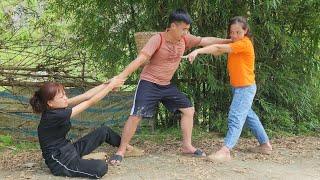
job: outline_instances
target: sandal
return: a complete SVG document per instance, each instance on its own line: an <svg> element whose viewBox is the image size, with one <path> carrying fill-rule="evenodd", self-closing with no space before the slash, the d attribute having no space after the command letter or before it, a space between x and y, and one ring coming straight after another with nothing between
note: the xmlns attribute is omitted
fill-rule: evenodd
<svg viewBox="0 0 320 180"><path fill-rule="evenodd" d="M112 165L120 165L123 159L124 158L120 155L115 154L109 158L108 162ZM116 161L114 163L110 162L112 161Z"/></svg>
<svg viewBox="0 0 320 180"><path fill-rule="evenodd" d="M192 153L182 153L187 156L198 157L206 157L206 156L205 152L200 149L195 149L197 150Z"/></svg>

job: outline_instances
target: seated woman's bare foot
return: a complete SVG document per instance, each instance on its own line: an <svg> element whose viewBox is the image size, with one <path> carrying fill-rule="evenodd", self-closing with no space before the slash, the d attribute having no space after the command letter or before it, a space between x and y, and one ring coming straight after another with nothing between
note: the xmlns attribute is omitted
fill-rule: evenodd
<svg viewBox="0 0 320 180"><path fill-rule="evenodd" d="M223 162L230 161L231 159L230 151L227 147L223 146L220 150L208 156L208 160L213 161Z"/></svg>
<svg viewBox="0 0 320 180"><path fill-rule="evenodd" d="M127 152L126 150L125 157L136 157L145 155L145 151L136 147L134 147L130 145L129 144L126 148Z"/></svg>
<svg viewBox="0 0 320 180"><path fill-rule="evenodd" d="M127 145L126 148L127 151L129 151L133 149L134 147L131 145Z"/></svg>
<svg viewBox="0 0 320 180"><path fill-rule="evenodd" d="M106 157L107 153L103 152L93 152L89 154L82 157L82 159L95 159L100 160L98 159L102 160L106 160Z"/></svg>

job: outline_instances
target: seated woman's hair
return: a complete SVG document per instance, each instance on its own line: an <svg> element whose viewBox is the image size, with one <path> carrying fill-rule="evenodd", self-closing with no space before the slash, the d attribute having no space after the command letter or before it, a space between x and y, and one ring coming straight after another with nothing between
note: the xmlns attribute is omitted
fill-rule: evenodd
<svg viewBox="0 0 320 180"><path fill-rule="evenodd" d="M64 91L64 86L58 83L50 82L48 82L44 84L36 91L35 92L33 96L29 101L29 102L32 107L32 108L35 113L41 113L46 110L49 109L47 102L54 99L55 95L59 92Z"/></svg>

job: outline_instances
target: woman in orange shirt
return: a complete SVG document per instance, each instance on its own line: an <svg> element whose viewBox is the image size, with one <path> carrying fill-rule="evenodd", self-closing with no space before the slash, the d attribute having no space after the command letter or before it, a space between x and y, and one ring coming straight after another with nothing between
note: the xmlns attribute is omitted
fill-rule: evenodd
<svg viewBox="0 0 320 180"><path fill-rule="evenodd" d="M232 43L226 44L217 44L198 49L195 50L188 55L189 61L192 63L198 54L207 54L220 55L224 53L228 53L228 60L227 65L230 78L230 83L232 87L233 97L228 116L228 131L224 141L224 146L218 151L208 156L209 159L213 160L224 161L231 160L230 151L236 144L241 134L244 124L248 125L255 136L258 140L260 145L252 149L252 151L264 154L270 154L272 149L269 139L257 115L252 109L253 100L256 93L256 89L254 69L254 60L255 62L254 48L250 38L250 30L247 21L244 17L238 16L231 19L228 26L228 34L232 41Z"/></svg>

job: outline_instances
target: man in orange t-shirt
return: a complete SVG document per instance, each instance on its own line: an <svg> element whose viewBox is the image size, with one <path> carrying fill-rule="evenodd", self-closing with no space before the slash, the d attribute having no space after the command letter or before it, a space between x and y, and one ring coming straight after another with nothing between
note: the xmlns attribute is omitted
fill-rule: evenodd
<svg viewBox="0 0 320 180"><path fill-rule="evenodd" d="M181 61L181 57L185 51L193 47L200 46L205 46L218 43L228 43L232 40L212 37L197 37L188 33L191 23L191 19L188 13L181 9L176 9L169 17L169 21L167 30L151 37L150 39L140 52L137 58L128 65L123 72L118 75L118 77L126 79L128 76L140 67L147 62L142 71L135 95L131 112L129 118L125 124L119 149L109 160L111 164L119 164L124 156L128 144L135 132L138 124L143 117L152 117L154 113L155 109L160 101L166 108L172 112L178 111L181 112L181 125L183 137L183 144L182 149L183 153L201 157L206 155L203 151L195 148L192 144L191 139L193 125L194 107L186 95L179 91L175 85L170 82Z"/></svg>

